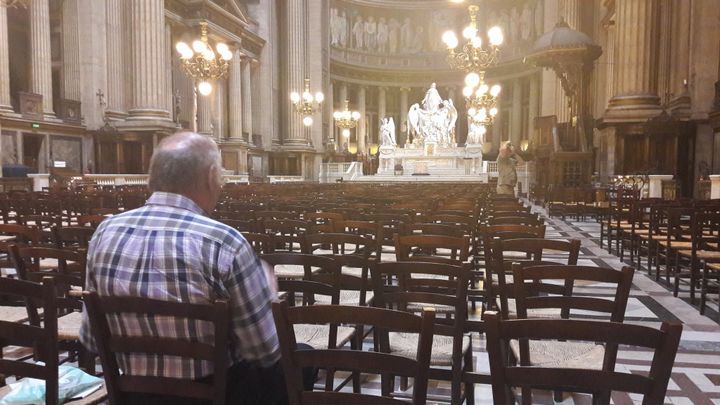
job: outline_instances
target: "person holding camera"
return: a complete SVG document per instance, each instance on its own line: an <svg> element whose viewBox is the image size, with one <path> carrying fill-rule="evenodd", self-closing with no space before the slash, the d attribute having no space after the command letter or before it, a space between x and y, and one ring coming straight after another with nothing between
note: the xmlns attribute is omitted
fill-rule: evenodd
<svg viewBox="0 0 720 405"><path fill-rule="evenodd" d="M514 147L510 141L506 141L501 144L497 160L498 179L497 190L497 194L511 195L515 195L515 187L517 183L517 176L516 165L524 163L522 157L517 154Z"/></svg>

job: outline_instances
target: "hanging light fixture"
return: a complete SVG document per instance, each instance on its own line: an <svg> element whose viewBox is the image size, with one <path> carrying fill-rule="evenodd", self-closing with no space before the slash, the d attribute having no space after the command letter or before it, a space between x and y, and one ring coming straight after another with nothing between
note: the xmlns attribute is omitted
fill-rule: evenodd
<svg viewBox="0 0 720 405"><path fill-rule="evenodd" d="M477 125L487 126L491 125L498 113L497 103L499 95L501 91L501 86L497 84L491 86L485 83L484 78L484 72L477 73L471 72L465 77L465 85L463 92L466 102L468 117Z"/></svg>
<svg viewBox="0 0 720 405"><path fill-rule="evenodd" d="M350 134L350 130L356 127L361 117L360 112L356 111L351 111L349 108L349 100L344 100L343 104L344 108L343 110L335 111L333 115L337 127L341 129L341 133L345 138L349 138Z"/></svg>
<svg viewBox="0 0 720 405"><path fill-rule="evenodd" d="M194 40L191 44L181 41L176 44L176 49L180 56L182 68L186 74L197 82L197 89L200 95L207 96L212 93L213 89L212 81L213 82L225 76L228 72L229 62L233 59L233 54L226 43L215 43L214 49L208 38L207 21L200 21L201 35L199 39Z"/></svg>
<svg viewBox="0 0 720 405"><path fill-rule="evenodd" d="M448 61L453 69L462 70L466 72L476 72L483 71L499 62L500 47L504 39L502 31L499 26L494 26L489 29L485 38L480 35L477 19L479 8L477 5L472 5L468 8L470 15L470 24L463 29L462 35L466 42L459 51L457 48L461 44L458 38L454 31L448 31L443 34L442 39L445 44L448 48Z"/></svg>
<svg viewBox="0 0 720 405"><path fill-rule="evenodd" d="M314 95L310 92L310 79L306 78L304 81L304 90L302 94L295 92L291 93L290 97L296 112L303 116L303 124L306 126L312 126L313 122L313 115L320 111L324 100L324 94L319 91Z"/></svg>

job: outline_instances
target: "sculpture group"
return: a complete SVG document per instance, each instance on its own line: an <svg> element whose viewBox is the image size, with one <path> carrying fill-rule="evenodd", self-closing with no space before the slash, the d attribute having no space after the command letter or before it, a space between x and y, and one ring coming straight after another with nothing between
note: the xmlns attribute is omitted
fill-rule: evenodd
<svg viewBox="0 0 720 405"><path fill-rule="evenodd" d="M422 102L422 109L419 103L412 105L408 113L408 124L409 134L413 139L412 144L418 146L422 146L428 143L435 143L446 148L455 145L455 127L458 117L458 113L451 99L443 100L437 90L435 82L426 93L425 97Z"/></svg>

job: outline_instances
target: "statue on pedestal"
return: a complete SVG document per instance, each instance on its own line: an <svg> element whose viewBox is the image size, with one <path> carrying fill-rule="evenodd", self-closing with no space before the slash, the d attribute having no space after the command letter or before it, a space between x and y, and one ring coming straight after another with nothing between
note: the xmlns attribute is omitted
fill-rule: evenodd
<svg viewBox="0 0 720 405"><path fill-rule="evenodd" d="M414 136L413 144L417 146L422 146L426 143L436 143L444 147L449 147L454 143L455 137L455 125L457 120L458 114L452 100L443 100L439 94L434 82L426 93L424 100L422 102L422 109L418 103L412 105L408 113L409 134Z"/></svg>
<svg viewBox="0 0 720 405"><path fill-rule="evenodd" d="M396 147L397 145L395 130L396 130L394 120L392 116L388 118L383 118L381 125L380 131L382 138L382 146L387 146Z"/></svg>

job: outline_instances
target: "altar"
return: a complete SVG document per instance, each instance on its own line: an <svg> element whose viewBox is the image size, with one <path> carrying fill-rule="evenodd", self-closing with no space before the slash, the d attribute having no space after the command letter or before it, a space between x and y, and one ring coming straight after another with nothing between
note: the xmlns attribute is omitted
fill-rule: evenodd
<svg viewBox="0 0 720 405"><path fill-rule="evenodd" d="M395 125L392 118L382 119L381 130L382 145L378 149L379 160L377 176L433 176L437 177L470 176L483 174L482 156L484 133L472 131L468 136L469 144L460 147L456 141L455 131L458 114L452 99L443 100L439 94L435 82L427 91L424 100L411 106L407 116L408 133L411 140L401 147L397 142L395 135Z"/></svg>

